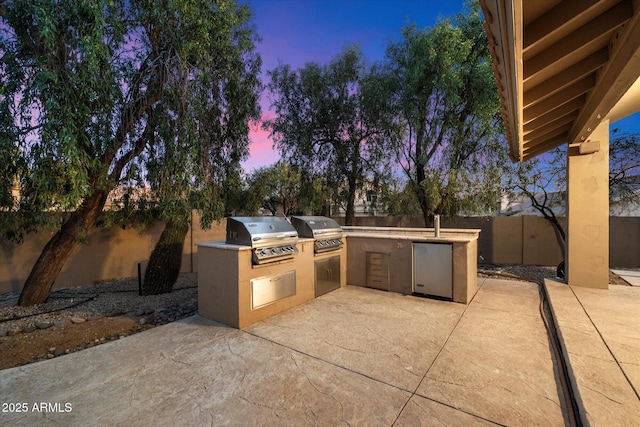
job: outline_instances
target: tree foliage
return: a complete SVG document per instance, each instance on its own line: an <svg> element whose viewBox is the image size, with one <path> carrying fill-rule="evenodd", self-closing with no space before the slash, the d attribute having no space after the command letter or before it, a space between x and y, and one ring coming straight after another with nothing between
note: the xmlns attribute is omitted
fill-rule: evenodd
<svg viewBox="0 0 640 427"><path fill-rule="evenodd" d="M337 196L331 191L324 175L317 175L304 170L296 165L289 164L283 161L279 161L273 165L257 169L247 176L245 190L243 194L242 212L249 215L257 215L261 209L272 215L282 214L286 216L307 214L316 215L332 215L331 206Z"/></svg>
<svg viewBox="0 0 640 427"><path fill-rule="evenodd" d="M475 4L466 15L458 15L455 21L444 20L431 29L418 30L414 25L402 29L402 41L389 43L386 56L386 67L393 94L391 99L398 114L394 151L398 162L404 171L410 188L415 195L427 226L432 214L454 214L462 211L471 212L493 207L499 193L501 176L500 167L506 163L506 150L500 142L500 129L499 106L494 78L491 70L486 38L479 15L479 7Z"/></svg>
<svg viewBox="0 0 640 427"><path fill-rule="evenodd" d="M356 47L347 47L326 65L310 62L298 70L292 70L289 65L281 65L268 73L271 80L268 87L272 95L272 106L275 110L275 118L265 121L264 128L269 131L286 161L313 175L323 175L336 195L343 190L346 207L346 224L353 223L355 197L364 177L379 164L381 143L390 120L386 102L381 102L386 93L381 86L381 81L366 65L361 51Z"/></svg>
<svg viewBox="0 0 640 427"><path fill-rule="evenodd" d="M252 39L246 26L247 11L231 1L175 0L11 0L3 3L0 12L1 85L0 90L0 151L11 160L3 168L0 202L9 219L1 224L3 237L18 240L26 233L47 225L57 230L42 252L25 284L18 304L27 305L45 301L55 279L74 247L100 218L108 193L123 182L142 182L144 161L155 159L184 164L186 173L171 184L176 191L157 200L175 201L183 196L185 175L215 203L217 195L192 170L217 171L206 165L240 157L247 146L239 126L227 126L226 117L251 110L253 98L242 97L242 86L225 75L247 58L230 60L237 52L251 52ZM161 174L153 175L151 167L146 179L155 180L159 191L167 186ZM14 197L8 190L10 186L18 186L19 198ZM196 139L202 143L198 156L193 157ZM69 212L64 215L50 216L50 210ZM217 139L224 134L224 142Z"/></svg>
<svg viewBox="0 0 640 427"><path fill-rule="evenodd" d="M640 133L631 134L623 132L618 129L613 129L610 136L609 153L609 191L610 203L613 205L623 206L632 203L636 203L640 202Z"/></svg>
<svg viewBox="0 0 640 427"><path fill-rule="evenodd" d="M200 25L188 35L190 42L177 47L178 51L168 72L166 95L153 143L141 156L145 164L146 178L154 192L158 218L165 222L165 229L151 254L143 286L143 294L156 294L170 291L179 273L184 242L194 208L200 215L200 225L207 229L213 220L221 218L228 209L226 191L237 177L238 163L248 155L248 122L259 118L260 113L258 101L261 85L258 77L261 62L254 50L255 36L248 25L249 11L247 6L207 8L206 2L198 7L187 8L176 17L171 15L161 24L165 32L173 37L181 32L181 26L207 21L208 25Z"/></svg>
<svg viewBox="0 0 640 427"><path fill-rule="evenodd" d="M259 209L264 209L275 217L279 212L287 216L294 214L299 214L301 210L300 201L300 195L302 191L301 184L301 171L295 166L290 165L280 161L270 166L257 169L249 176L248 181L247 202L246 209L255 215Z"/></svg>

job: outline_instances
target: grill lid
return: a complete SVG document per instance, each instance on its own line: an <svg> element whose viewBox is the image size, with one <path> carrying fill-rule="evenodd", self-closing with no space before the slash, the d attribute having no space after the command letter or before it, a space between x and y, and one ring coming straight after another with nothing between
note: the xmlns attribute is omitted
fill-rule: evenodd
<svg viewBox="0 0 640 427"><path fill-rule="evenodd" d="M340 238L342 235L342 230L339 224L334 220L330 218L321 216L291 216L291 223L298 233L300 237L320 239Z"/></svg>
<svg viewBox="0 0 640 427"><path fill-rule="evenodd" d="M269 246L291 244L295 244L298 239L298 235L294 227L285 219L278 217L227 217L226 234L226 243L250 246L254 248L259 248Z"/></svg>

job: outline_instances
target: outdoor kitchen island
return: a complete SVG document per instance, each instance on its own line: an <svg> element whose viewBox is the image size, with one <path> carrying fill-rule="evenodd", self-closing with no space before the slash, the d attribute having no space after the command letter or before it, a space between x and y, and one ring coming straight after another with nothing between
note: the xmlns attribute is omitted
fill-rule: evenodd
<svg viewBox="0 0 640 427"><path fill-rule="evenodd" d="M313 270L307 267L314 262L306 258L313 257L313 239L299 239L296 245L299 252L294 258L256 266L251 262L252 254L251 247L227 244L223 241L198 243L198 313L205 317L235 328L242 328L292 307L299 305L314 298L313 279ZM270 303L261 304L252 302L252 280L270 277L284 277L280 297ZM294 284L290 287L286 282L291 276Z"/></svg>
<svg viewBox="0 0 640 427"><path fill-rule="evenodd" d="M198 243L198 313L207 318L238 328L242 328L346 285L346 250L340 226L334 219L318 216L293 216L288 220L281 217L255 216L251 217L229 217L226 221L226 240Z"/></svg>
<svg viewBox="0 0 640 427"><path fill-rule="evenodd" d="M466 304L470 303L477 291L477 241L480 230L445 229L435 238L433 229L370 227L342 227L339 234L316 233L313 237L296 237L304 233L298 223L299 233L287 230L290 224L276 219L248 217L227 219L227 241L202 242L198 244L198 314L236 328L242 328L313 299L325 293L346 285L364 286L404 294L420 294ZM335 230L330 222L320 217L297 217L320 230Z"/></svg>
<svg viewBox="0 0 640 427"><path fill-rule="evenodd" d="M347 241L347 283L351 285L375 288L405 294L423 294L429 296L438 296L455 302L469 304L477 292L477 241L481 230L475 229L441 229L437 238L433 228L367 227L343 226L344 235ZM435 281L434 292L418 290L422 279ZM437 293L444 288L447 293Z"/></svg>

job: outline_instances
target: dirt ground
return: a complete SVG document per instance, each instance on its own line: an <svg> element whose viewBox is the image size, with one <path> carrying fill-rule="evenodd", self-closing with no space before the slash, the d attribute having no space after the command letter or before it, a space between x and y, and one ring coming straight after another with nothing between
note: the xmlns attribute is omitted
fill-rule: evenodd
<svg viewBox="0 0 640 427"><path fill-rule="evenodd" d="M0 337L0 369L4 369L19 366L78 351L151 328L150 324L140 325L136 317L126 316L116 316L91 319L79 324L71 323L60 325L55 325L49 328L11 336Z"/></svg>
<svg viewBox="0 0 640 427"><path fill-rule="evenodd" d="M0 294L0 369L5 369L65 355L127 336L194 314L197 308L197 275L192 273L182 273L170 294L139 296L137 278L127 278L101 282L81 287L54 289L45 303L27 307L17 307L18 293Z"/></svg>

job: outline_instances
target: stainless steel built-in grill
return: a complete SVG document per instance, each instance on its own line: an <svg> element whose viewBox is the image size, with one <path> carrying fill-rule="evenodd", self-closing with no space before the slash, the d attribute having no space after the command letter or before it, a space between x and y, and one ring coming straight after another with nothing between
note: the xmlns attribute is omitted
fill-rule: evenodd
<svg viewBox="0 0 640 427"><path fill-rule="evenodd" d="M298 235L295 229L287 220L277 217L231 217L227 219L226 234L226 243L249 246L253 248L252 260L254 264L261 264L293 258L299 252L296 246Z"/></svg>
<svg viewBox="0 0 640 427"><path fill-rule="evenodd" d="M334 220L330 218L319 216L291 216L291 224L297 230L299 237L314 238L314 253L322 253L340 249L343 245L342 234L342 230L339 224Z"/></svg>

